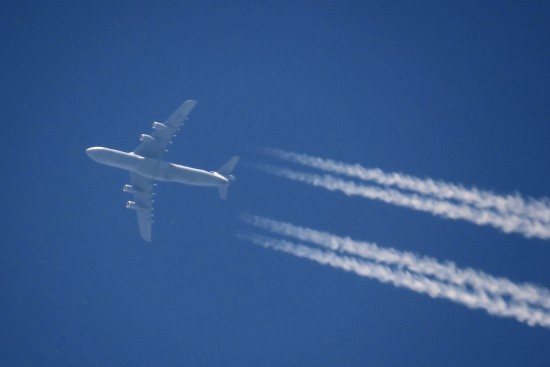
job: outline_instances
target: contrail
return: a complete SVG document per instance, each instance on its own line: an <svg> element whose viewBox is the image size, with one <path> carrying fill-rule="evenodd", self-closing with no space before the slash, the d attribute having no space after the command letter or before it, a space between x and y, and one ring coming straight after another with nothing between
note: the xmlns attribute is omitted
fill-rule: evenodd
<svg viewBox="0 0 550 367"><path fill-rule="evenodd" d="M463 287L431 279L419 274L412 273L405 270L340 255L330 251L321 250L284 240L280 240L256 234L240 233L238 237L258 245L288 253L311 260L323 265L327 265L386 283L390 283L397 287L406 288L429 296L433 298L444 298L462 304L472 309L484 309L491 315L514 318L531 326L537 325L550 328L550 312L546 310L536 309L522 302L510 302L497 295L492 295L480 290L469 290Z"/></svg>
<svg viewBox="0 0 550 367"><path fill-rule="evenodd" d="M318 231L310 228L302 227L268 218L254 215L242 215L240 219L246 223L282 236L290 237L324 247L338 253L345 253L360 257L381 264L385 264L437 279L441 281L452 283L462 287L468 287L506 297L517 302L527 302L539 307L547 308L550 312L550 293L547 289L530 284L517 284L507 279L495 277L470 268L459 269L452 261L442 263L433 258L427 257L422 257L410 252L404 252L391 248L380 247L374 243L358 241L345 237L340 237L327 232Z"/></svg>
<svg viewBox="0 0 550 367"><path fill-rule="evenodd" d="M266 153L277 158L320 170L373 182L385 186L391 186L446 200L455 200L462 203L471 205L480 209L490 209L505 215L512 214L550 224L550 202L547 198L536 200L531 198L525 199L518 195L499 196L491 192L474 188L468 189L460 185L429 179L422 179L400 173L387 173L377 168L369 169L357 164L351 164L277 149L261 149Z"/></svg>
<svg viewBox="0 0 550 367"><path fill-rule="evenodd" d="M363 185L341 179L335 176L326 174L320 175L278 167L270 165L254 165L258 169L274 175L324 188L330 191L339 191L350 196L359 196L421 211L429 212L435 215L451 219L463 219L479 225L490 225L501 230L506 233L519 233L527 237L536 237L544 239L550 239L550 226L540 222L516 215L502 215L490 210L484 210L467 205L405 192L383 187Z"/></svg>

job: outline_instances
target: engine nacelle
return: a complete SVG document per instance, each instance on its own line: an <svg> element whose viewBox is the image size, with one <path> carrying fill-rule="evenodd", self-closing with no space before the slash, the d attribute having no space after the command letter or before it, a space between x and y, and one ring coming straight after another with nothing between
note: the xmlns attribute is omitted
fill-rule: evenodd
<svg viewBox="0 0 550 367"><path fill-rule="evenodd" d="M168 126L159 122L153 122L152 128L155 130L163 130L168 128Z"/></svg>
<svg viewBox="0 0 550 367"><path fill-rule="evenodd" d="M134 187L128 184L127 184L123 186L123 192L130 193L134 193L137 191L133 188Z"/></svg>
<svg viewBox="0 0 550 367"><path fill-rule="evenodd" d="M140 139L140 141L145 142L150 142L154 140L155 140L152 136L145 134L141 134Z"/></svg>
<svg viewBox="0 0 550 367"><path fill-rule="evenodd" d="M128 201L126 205L126 208L129 209L136 210L140 209L138 205L133 201Z"/></svg>

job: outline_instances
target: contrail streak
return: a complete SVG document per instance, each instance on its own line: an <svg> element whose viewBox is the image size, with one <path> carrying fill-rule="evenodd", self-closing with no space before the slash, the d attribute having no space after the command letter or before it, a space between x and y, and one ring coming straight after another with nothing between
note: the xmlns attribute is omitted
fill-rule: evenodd
<svg viewBox="0 0 550 367"><path fill-rule="evenodd" d="M510 302L497 295L491 295L481 290L472 291L460 286L446 283L428 278L422 275L412 273L402 269L396 269L391 267L354 258L339 255L331 251L321 250L284 240L280 240L256 234L241 233L237 236L258 245L295 255L295 256L311 260L323 265L327 265L386 283L390 283L397 287L407 288L416 292L429 295L430 297L447 299L464 305L472 309L484 309L491 315L514 318L531 326L537 325L550 328L550 313L546 310L536 309L522 302Z"/></svg>
<svg viewBox="0 0 550 367"><path fill-rule="evenodd" d="M340 237L327 232L318 231L310 228L302 227L268 218L254 215L244 215L240 218L246 223L282 236L290 237L315 244L329 249L335 252L351 254L378 263L393 266L437 279L441 281L452 283L462 287L469 287L509 298L518 302L527 302L539 307L544 307L550 311L550 293L547 289L530 284L517 284L507 279L495 277L470 268L459 269L452 261L442 263L433 258L427 257L422 257L410 252L404 252L391 248L380 247L374 243L358 241L345 237Z"/></svg>
<svg viewBox="0 0 550 367"><path fill-rule="evenodd" d="M463 219L479 225L490 225L501 230L506 233L519 233L527 237L536 237L544 239L550 239L550 226L517 215L502 215L490 210L483 210L466 205L405 192L383 187L362 185L351 181L347 181L328 174L319 175L268 165L256 165L255 167L270 174L324 188L330 191L339 191L350 196L359 196L421 211L429 212L435 215L451 219Z"/></svg>
<svg viewBox="0 0 550 367"><path fill-rule="evenodd" d="M489 209L505 215L515 215L550 224L550 201L546 199L525 199L518 195L499 196L493 193L475 188L468 189L460 185L429 179L422 179L400 173L387 173L377 168L369 169L357 164L352 164L276 149L263 149L264 152L277 158L320 170L373 182L385 186L391 186L446 200L455 200L482 209Z"/></svg>

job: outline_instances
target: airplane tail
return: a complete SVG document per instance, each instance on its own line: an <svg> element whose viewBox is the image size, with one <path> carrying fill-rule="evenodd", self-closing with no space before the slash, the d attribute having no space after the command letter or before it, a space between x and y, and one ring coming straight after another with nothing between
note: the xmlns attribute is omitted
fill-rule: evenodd
<svg viewBox="0 0 550 367"><path fill-rule="evenodd" d="M231 181L235 181L236 179L231 173L236 165L239 159L239 156L234 156L224 165L216 172L223 176L231 182ZM225 200L227 196L227 192L229 184L227 185L218 187L219 193L221 199Z"/></svg>

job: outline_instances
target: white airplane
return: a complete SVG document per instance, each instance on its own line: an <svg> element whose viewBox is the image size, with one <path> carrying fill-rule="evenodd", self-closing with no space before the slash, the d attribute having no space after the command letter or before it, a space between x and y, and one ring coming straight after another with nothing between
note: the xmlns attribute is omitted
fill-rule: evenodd
<svg viewBox="0 0 550 367"><path fill-rule="evenodd" d="M134 201L127 201L126 208L136 210L141 237L150 243L152 231L153 189L155 180L167 181L200 186L213 186L218 187L221 199L226 199L228 185L236 179L231 173L240 157L234 156L216 172L197 169L167 162L160 159L176 133L181 127L196 103L194 100L188 100L181 105L164 123L154 122L152 126L154 130L152 135L142 134L140 138L142 142L133 152L124 152L112 149L100 147L91 147L86 150L87 155L96 162L129 171L131 184L125 184L122 191L134 194Z"/></svg>

